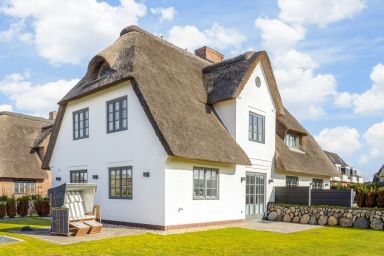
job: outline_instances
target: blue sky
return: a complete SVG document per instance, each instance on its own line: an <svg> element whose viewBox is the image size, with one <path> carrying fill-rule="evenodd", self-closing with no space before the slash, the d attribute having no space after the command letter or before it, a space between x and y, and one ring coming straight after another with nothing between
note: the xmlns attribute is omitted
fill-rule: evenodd
<svg viewBox="0 0 384 256"><path fill-rule="evenodd" d="M371 179L372 175L384 162L384 83L384 2L379 0L355 0L333 1L329 0L223 1L185 1L135 1L131 0L101 1L92 0L42 1L2 0L0 5L0 109L43 116L56 107L56 103L85 73L88 62L93 55L117 39L119 31L127 25L136 24L190 51L203 45L208 45L222 52L228 58L249 50L266 50L270 56L283 101L290 111L294 113L324 148L338 153L348 162L359 169L364 178Z"/></svg>

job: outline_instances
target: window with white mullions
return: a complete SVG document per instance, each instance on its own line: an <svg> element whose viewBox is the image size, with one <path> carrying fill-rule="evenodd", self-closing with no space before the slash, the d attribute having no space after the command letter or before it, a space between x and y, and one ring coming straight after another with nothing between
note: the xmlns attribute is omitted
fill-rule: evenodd
<svg viewBox="0 0 384 256"><path fill-rule="evenodd" d="M108 133L120 131L128 129L127 128L127 96L125 96L107 102L107 129Z"/></svg>
<svg viewBox="0 0 384 256"><path fill-rule="evenodd" d="M286 187L297 187L298 185L298 177L294 176L286 176Z"/></svg>
<svg viewBox="0 0 384 256"><path fill-rule="evenodd" d="M285 141L286 145L287 145L292 148L300 148L300 136L295 134L289 133L287 133L285 137Z"/></svg>
<svg viewBox="0 0 384 256"><path fill-rule="evenodd" d="M216 169L202 168L195 167L193 171L193 181L194 199L217 199L218 197L218 170Z"/></svg>
<svg viewBox="0 0 384 256"><path fill-rule="evenodd" d="M89 110L90 109L86 108L78 111L73 112L73 136L74 140L85 138L89 138Z"/></svg>
<svg viewBox="0 0 384 256"><path fill-rule="evenodd" d="M265 143L265 117L251 112L249 112L249 140L261 143Z"/></svg>
<svg viewBox="0 0 384 256"><path fill-rule="evenodd" d="M312 182L312 189L323 189L323 179L313 179Z"/></svg>
<svg viewBox="0 0 384 256"><path fill-rule="evenodd" d="M27 180L20 180L18 181L14 181L14 193L17 194L26 194L35 193L36 182L35 181Z"/></svg>

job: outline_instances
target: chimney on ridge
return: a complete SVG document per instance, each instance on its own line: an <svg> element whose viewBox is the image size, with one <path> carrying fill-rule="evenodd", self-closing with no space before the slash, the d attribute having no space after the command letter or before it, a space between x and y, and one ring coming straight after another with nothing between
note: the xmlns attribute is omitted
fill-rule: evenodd
<svg viewBox="0 0 384 256"><path fill-rule="evenodd" d="M49 119L55 121L57 116L57 111L51 111L53 112L49 112Z"/></svg>
<svg viewBox="0 0 384 256"><path fill-rule="evenodd" d="M199 57L209 61L213 63L221 62L224 58L224 55L217 51L210 48L206 46L200 48L195 50L195 55L197 55Z"/></svg>

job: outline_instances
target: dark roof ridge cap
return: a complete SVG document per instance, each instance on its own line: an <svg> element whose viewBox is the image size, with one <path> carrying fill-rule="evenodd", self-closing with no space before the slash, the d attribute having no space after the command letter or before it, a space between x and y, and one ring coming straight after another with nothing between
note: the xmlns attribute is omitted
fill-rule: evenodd
<svg viewBox="0 0 384 256"><path fill-rule="evenodd" d="M210 64L212 63L208 61L200 57L199 57L192 53L168 41L167 40L154 35L143 29L135 25L131 25L126 27L120 32L120 37L124 36L124 35L132 32L136 32L155 40L164 45L172 48L176 50L182 54L186 56L191 57L205 64Z"/></svg>
<svg viewBox="0 0 384 256"><path fill-rule="evenodd" d="M34 121L38 121L42 122L51 123L52 121L48 119L40 117L27 115L13 112L7 111L0 111L0 116L3 115L11 116L14 117L19 118L26 119Z"/></svg>
<svg viewBox="0 0 384 256"><path fill-rule="evenodd" d="M212 64L202 69L203 73L211 71L217 68L230 64L236 63L241 61L250 59L251 57L256 56L259 52L252 51L248 51L244 53L239 55L222 61L217 63Z"/></svg>

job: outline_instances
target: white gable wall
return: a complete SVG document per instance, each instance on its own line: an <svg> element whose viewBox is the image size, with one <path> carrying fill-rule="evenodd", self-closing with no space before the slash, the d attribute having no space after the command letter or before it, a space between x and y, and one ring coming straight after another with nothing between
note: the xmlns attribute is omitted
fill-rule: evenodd
<svg viewBox="0 0 384 256"><path fill-rule="evenodd" d="M266 202L272 200L271 196L273 188L273 184L268 184L268 181L271 177L273 166L273 161L275 153L275 143L276 111L266 78L265 77L261 63L259 63L254 70L239 96L236 100L236 140L243 149L244 149L251 161L252 165L251 167L238 166L238 169L246 172L252 172L261 173L266 175ZM252 112L261 115L265 117L265 142L261 143L250 141L248 133L249 125L249 112ZM257 88L255 81L256 77L259 77L261 81L261 86Z"/></svg>
<svg viewBox="0 0 384 256"><path fill-rule="evenodd" d="M164 172L167 155L148 119L129 81L122 84L69 103L67 107L50 164L53 175L53 187L70 181L69 174L70 170L88 169L88 182L98 184L96 202L102 206L102 219L160 225L164 225L165 218L164 213L165 202L164 195L164 188L165 176ZM109 199L109 167L118 167L121 166L133 166L133 199ZM106 129L106 102L125 95L128 97L128 130L107 134ZM72 112L82 109L89 107L89 138L73 140L72 123ZM150 177L143 177L143 172L150 172ZM92 179L92 175L98 175L98 180ZM61 182L55 181L56 177L61 177Z"/></svg>

